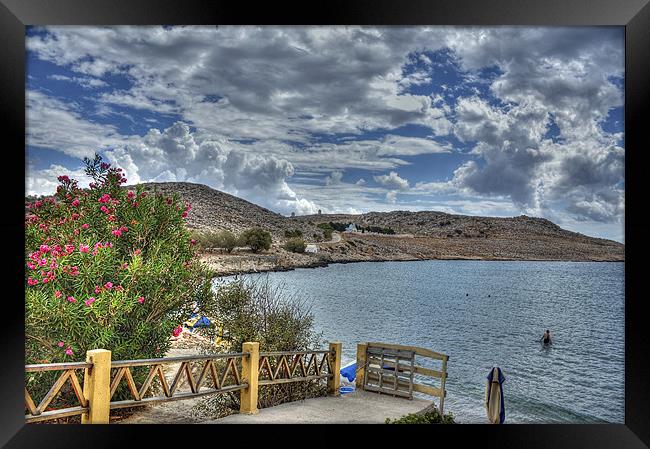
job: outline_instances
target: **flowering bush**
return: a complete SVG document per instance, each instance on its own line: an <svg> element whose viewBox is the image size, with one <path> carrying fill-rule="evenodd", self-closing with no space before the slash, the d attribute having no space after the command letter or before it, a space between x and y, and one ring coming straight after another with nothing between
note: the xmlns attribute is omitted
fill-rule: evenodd
<svg viewBox="0 0 650 449"><path fill-rule="evenodd" d="M60 184L54 197L38 200L27 205L26 224L26 363L48 363L84 360L86 350L101 348L112 350L112 360L162 357L168 349L174 329L196 309L201 310L213 300L209 275L194 256L194 247L184 221L191 208L177 197L170 198L144 191L141 187L131 190L121 186L126 181L120 168L111 167L96 156L94 160L85 159L86 173L94 179L89 189L80 189L75 181L65 176L58 177Z"/></svg>

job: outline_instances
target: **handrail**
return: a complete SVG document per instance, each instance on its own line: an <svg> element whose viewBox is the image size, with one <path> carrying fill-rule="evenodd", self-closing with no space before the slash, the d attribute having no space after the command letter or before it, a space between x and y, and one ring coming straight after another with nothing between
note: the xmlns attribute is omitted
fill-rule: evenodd
<svg viewBox="0 0 650 449"><path fill-rule="evenodd" d="M92 364L85 362L67 362L63 363L41 364L35 364L25 365L25 372L35 372L54 371L74 369L79 369L90 368Z"/></svg>
<svg viewBox="0 0 650 449"><path fill-rule="evenodd" d="M249 343L243 345L242 352L207 354L131 360L111 360L110 351L102 350L87 351L86 362L72 362L25 365L25 373L63 371L37 407L26 387L25 394L26 422L30 423L78 415L82 415L82 423L108 423L110 410L201 397L207 395L240 391L242 402L240 413L254 413L257 408L257 387L295 382L327 379L329 394L338 394L339 376L335 374L340 368L341 343L331 343L329 349L259 352L259 343ZM53 410L46 409L68 381L79 401L79 405ZM136 385L132 369L146 366L150 367L141 385ZM122 400L111 400L123 383L131 398ZM169 380L162 367L175 364L180 364ZM75 371L84 369L83 383L79 382ZM153 392L155 381L161 389Z"/></svg>
<svg viewBox="0 0 650 449"><path fill-rule="evenodd" d="M260 356L277 356L287 355L310 354L333 354L336 352L332 350L297 350L293 351L272 351L260 352Z"/></svg>
<svg viewBox="0 0 650 449"><path fill-rule="evenodd" d="M439 353L428 349L415 346L410 346L391 344L376 342L368 342L367 345L370 346L381 347L391 349L411 351L415 352L415 354L420 356L427 357L439 360L448 360L449 356L445 354Z"/></svg>
<svg viewBox="0 0 650 449"><path fill-rule="evenodd" d="M123 360L111 362L111 367L114 368L122 367L143 366L154 364L164 364L188 361L202 360L248 356L251 355L247 352L240 352L238 353L221 353L190 356L180 356L163 358L149 359Z"/></svg>

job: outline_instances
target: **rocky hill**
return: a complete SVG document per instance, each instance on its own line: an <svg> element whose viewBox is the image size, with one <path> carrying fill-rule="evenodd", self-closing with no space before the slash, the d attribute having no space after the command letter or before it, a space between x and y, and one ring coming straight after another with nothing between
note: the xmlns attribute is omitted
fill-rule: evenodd
<svg viewBox="0 0 650 449"><path fill-rule="evenodd" d="M393 236L363 233L344 233L340 243L321 243L318 258L328 262L364 260L404 260L442 258L525 260L624 260L624 245L614 241L591 237L563 229L547 219L524 216L504 218L456 215L433 211L411 212L404 211L374 212L358 215L332 214L286 217L237 197L213 189L203 185L187 183L149 183L144 186L150 190L155 189L164 194L177 193L185 200L193 204L193 208L188 218L188 225L195 228L226 229L237 233L251 227L258 226L271 231L276 242L284 240L284 230L301 229L307 241L314 241L313 235L322 236L322 231L315 225L328 222L351 223L365 227L370 226L389 227L399 235Z"/></svg>
<svg viewBox="0 0 650 449"><path fill-rule="evenodd" d="M432 211L410 212L406 211L374 212L359 215L327 214L287 217L232 195L198 184L179 182L142 184L146 189L168 195L176 193L184 200L193 204L187 220L188 227L196 229L228 230L238 234L251 227L260 227L272 232L274 245L270 252L262 254L252 254L245 249L240 249L231 254L211 253L208 257L216 270L225 273L285 269L301 266L315 266L338 262L444 259L524 260L617 261L625 261L625 248L623 244L609 240L591 237L566 230L546 219L523 216L505 218L456 215ZM356 232L335 234L333 241L323 242L323 231L316 225L329 222L348 224L353 223L357 226L391 228L397 235ZM300 228L306 241L318 243L318 251L314 254L296 254L285 251L279 245L285 240L284 231Z"/></svg>
<svg viewBox="0 0 650 449"><path fill-rule="evenodd" d="M145 183L141 185L148 191L156 191L164 195L179 194L182 199L192 204L192 209L187 220L189 227L199 229L226 230L237 233L253 227L260 227L269 231L277 238L284 238L284 230L299 228L305 236L311 236L316 232L320 234L320 230L308 222L290 222L289 218L235 196L216 190L204 185L184 182L165 182L163 183Z"/></svg>

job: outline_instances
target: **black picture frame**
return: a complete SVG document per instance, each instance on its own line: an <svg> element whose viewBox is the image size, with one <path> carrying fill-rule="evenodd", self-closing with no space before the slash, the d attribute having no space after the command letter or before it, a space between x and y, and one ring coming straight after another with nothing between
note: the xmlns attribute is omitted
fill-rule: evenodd
<svg viewBox="0 0 650 449"><path fill-rule="evenodd" d="M642 273L640 267L644 241L642 156L645 149L648 118L650 67L650 6L647 0L502 0L486 2L471 0L418 1L360 0L313 1L299 4L270 2L261 3L194 0L134 0L119 2L107 0L0 0L0 118L4 126L4 155L8 157L25 145L25 25L211 24L325 25L344 24L381 25L625 25L626 46L625 111L626 184L625 243L625 424L573 425L479 425L410 427L424 445L452 444L456 446L472 441L477 445L492 447L543 448L641 448L650 446L650 371L647 354L650 341ZM243 432L238 428L215 431L211 426L178 427L136 426L25 425L23 400L24 364L24 306L20 299L24 293L24 273L20 261L24 251L23 221L24 193L11 185L20 185L25 160L18 157L10 164L5 161L3 173L5 206L12 209L3 214L0 224L9 266L3 272L4 290L0 375L0 445L9 448L39 447L49 448L128 447L161 438L165 445L203 446L220 444L220 438L233 438L244 447L262 444L261 438L269 441L292 440L295 429L266 426L253 432ZM304 425L298 443L308 445L352 444L350 438L366 445L385 444L375 432L390 433L410 440L412 433L399 426L386 426L372 430L374 438L356 428L344 437L339 434L340 428L317 429Z"/></svg>

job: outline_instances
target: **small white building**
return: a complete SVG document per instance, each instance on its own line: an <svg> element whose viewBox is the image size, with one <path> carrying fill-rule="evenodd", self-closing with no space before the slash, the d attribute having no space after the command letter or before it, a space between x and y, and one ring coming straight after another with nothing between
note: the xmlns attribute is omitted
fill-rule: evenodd
<svg viewBox="0 0 650 449"><path fill-rule="evenodd" d="M354 223L350 223L346 229L345 231L348 232L358 232L358 230L355 224Z"/></svg>
<svg viewBox="0 0 650 449"><path fill-rule="evenodd" d="M308 253L316 253L318 252L318 248L317 245L313 244L307 244L305 248L305 252Z"/></svg>

